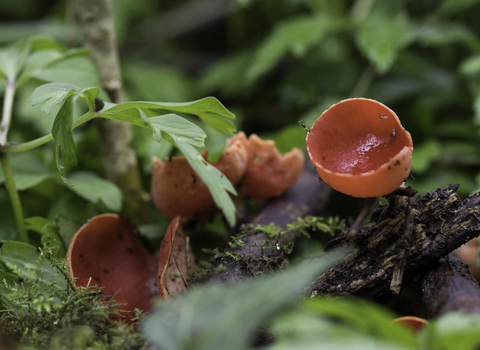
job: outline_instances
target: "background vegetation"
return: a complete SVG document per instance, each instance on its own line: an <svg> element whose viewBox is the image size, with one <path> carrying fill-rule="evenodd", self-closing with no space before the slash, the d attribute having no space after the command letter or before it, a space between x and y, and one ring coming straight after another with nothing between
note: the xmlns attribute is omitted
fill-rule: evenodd
<svg viewBox="0 0 480 350"><path fill-rule="evenodd" d="M476 0L256 0L205 0L185 1L115 0L115 18L127 100L182 102L213 95L235 114L237 129L273 138L283 153L295 147L305 150L305 133L298 121L311 125L322 112L332 104L349 97L368 97L381 101L395 111L414 139L413 176L407 183L423 193L453 183L460 183L459 195L466 196L480 188L480 1ZM32 91L42 83L56 81L74 84L82 87L99 86L98 78L86 52L69 50L83 45L74 1L32 0L0 1L0 46L31 36L47 36L56 39L44 41L49 48L65 55L65 59L42 70L18 90L15 102L13 123L8 140L22 142L50 133L54 116L42 113L39 106L32 107L29 100ZM75 187L66 187L57 177L52 142L32 152L10 156L27 219L41 216L52 223L59 215L77 223L83 223L94 214L121 211L121 198L115 184L105 183L97 129L93 122L74 132L79 165L75 168L67 167L64 171ZM146 129L134 128L134 145L139 157L144 187L148 192L153 155L164 157L173 151L167 143L158 146ZM0 240L16 239L16 229L6 189L0 185ZM155 241L168 223L151 204L147 221L141 228L146 238ZM194 119L208 133L207 144L212 159L219 155L227 138ZM357 215L356 200L338 195L331 203L343 202L341 210L332 205L329 211L344 218ZM203 230L225 234L221 219L217 225ZM285 327L280 318L275 327ZM5 87L0 83L0 95Z"/></svg>

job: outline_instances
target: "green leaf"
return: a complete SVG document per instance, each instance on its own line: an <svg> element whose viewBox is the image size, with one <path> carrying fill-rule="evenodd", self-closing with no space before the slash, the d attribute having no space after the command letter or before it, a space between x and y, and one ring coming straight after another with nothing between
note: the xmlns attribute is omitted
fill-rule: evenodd
<svg viewBox="0 0 480 350"><path fill-rule="evenodd" d="M113 183L99 177L93 173L80 171L70 174L69 179L73 186L70 189L88 201L97 204L101 202L109 209L115 212L119 212L122 207L122 194L119 188Z"/></svg>
<svg viewBox="0 0 480 350"><path fill-rule="evenodd" d="M24 243L13 241L4 241L0 249L0 260L15 274L21 277L47 285L54 283L56 283L59 288L66 288L66 281L62 273L58 271L55 267L48 263L42 261L38 265L39 251L35 247Z"/></svg>
<svg viewBox="0 0 480 350"><path fill-rule="evenodd" d="M465 11L474 6L480 1L478 0L444 0L441 4L438 9L438 13L446 15L450 15Z"/></svg>
<svg viewBox="0 0 480 350"><path fill-rule="evenodd" d="M67 58L57 60L40 70L33 73L32 76L38 79L48 82L60 82L72 84L82 87L82 88L92 86L102 86L92 62L86 57L78 56L79 52L74 52L73 56L67 56ZM83 54L84 51L80 52Z"/></svg>
<svg viewBox="0 0 480 350"><path fill-rule="evenodd" d="M34 52L28 56L26 64L19 78L18 85L21 85L34 75L44 67L62 57L62 53L54 50L42 50Z"/></svg>
<svg viewBox="0 0 480 350"><path fill-rule="evenodd" d="M34 90L30 98L30 101L33 106L43 102L44 104L41 109L41 110L49 115L53 107L62 103L63 103L67 96L71 91L78 91L82 89L75 85L64 83L48 83L50 84L45 84L38 87Z"/></svg>
<svg viewBox="0 0 480 350"><path fill-rule="evenodd" d="M218 208L221 209L227 221L232 228L235 224L236 218L235 216L236 208L228 192L237 195L237 193L230 181L216 168L205 161L198 151L185 141L172 135L172 137L176 145L182 152L185 157L192 168L208 188Z"/></svg>
<svg viewBox="0 0 480 350"><path fill-rule="evenodd" d="M79 230L82 225L73 220L70 219L65 216L61 215L57 215L55 218L55 225L57 228L60 236L63 241L64 246L67 247L70 245L71 240L76 232Z"/></svg>
<svg viewBox="0 0 480 350"><path fill-rule="evenodd" d="M363 53L374 65L377 71L381 73L388 71L395 62L397 58L399 51L412 42L415 38L416 33L413 27L406 18L400 16L392 17L382 13L376 12L361 23L355 38L358 46Z"/></svg>
<svg viewBox="0 0 480 350"><path fill-rule="evenodd" d="M300 265L269 277L256 279L230 286L214 284L191 290L188 294L163 303L142 325L142 331L153 344L166 350L183 349L212 350L241 350L246 349L259 327L273 315L288 306L293 304L300 291L308 285L314 277L319 275L333 264L333 258L339 258L339 254Z"/></svg>
<svg viewBox="0 0 480 350"><path fill-rule="evenodd" d="M459 22L451 22L437 19L433 19L426 22L422 25L418 27L417 32L418 41L424 45L429 46L441 46L454 43L464 43L473 49L478 52L480 48L480 44L474 32L470 28Z"/></svg>
<svg viewBox="0 0 480 350"><path fill-rule="evenodd" d="M327 34L346 28L346 22L342 19L330 15L324 14L314 16L301 16L281 22L263 42L255 55L252 63L246 74L250 80L254 80L274 67L284 55L290 52L298 58L303 57L312 46L320 44Z"/></svg>
<svg viewBox="0 0 480 350"><path fill-rule="evenodd" d="M480 55L472 55L466 59L460 64L459 71L463 74L469 76L478 74L480 71Z"/></svg>
<svg viewBox="0 0 480 350"><path fill-rule="evenodd" d="M15 82L23 67L28 54L30 49L28 42L21 41L9 47L0 49L0 78L5 77L8 82L13 83Z"/></svg>
<svg viewBox="0 0 480 350"><path fill-rule="evenodd" d="M73 111L75 102L75 90L70 90L67 94L65 99L54 121L52 129L52 134L55 141L55 149L54 156L58 172L60 177L64 183L69 184L62 171L63 166L61 166L59 161L61 148L63 157L72 165L77 165L77 159L75 153L76 147L73 139L72 128Z"/></svg>
<svg viewBox="0 0 480 350"><path fill-rule="evenodd" d="M327 318L334 318L343 322L360 332L366 335L375 336L375 338L385 340L407 348L416 349L416 340L414 335L411 331L399 324L390 322L397 317L392 313L370 302L364 300L351 298L347 299L339 299L317 298L304 301L302 306L309 311Z"/></svg>
<svg viewBox="0 0 480 350"><path fill-rule="evenodd" d="M116 105L108 105L100 112L110 114L116 113L118 118L110 117L112 119L122 120L125 110L136 108L145 109L155 109L167 112L186 113L196 115L217 131L233 134L236 129L230 120L231 119L235 119L235 115L233 114L227 109L214 97L208 97L196 101L181 103L147 102L128 102Z"/></svg>
<svg viewBox="0 0 480 350"><path fill-rule="evenodd" d="M457 312L447 314L439 319L432 322L423 329L419 337L420 348L424 349L441 350L455 350L459 349L466 350L472 350L477 349L480 345L480 317L477 315L470 315Z"/></svg>
<svg viewBox="0 0 480 350"><path fill-rule="evenodd" d="M412 157L412 165L411 169L414 174L422 174L426 172L429 168L432 162L437 160L442 157L442 146L438 140L434 139L429 139L417 146L415 146L414 157Z"/></svg>
<svg viewBox="0 0 480 350"><path fill-rule="evenodd" d="M207 136L201 128L193 123L175 114L167 114L155 117L148 118L142 110L137 108L143 122L153 131L153 136L156 141L159 142L164 138L175 146L175 141L171 138L174 136L183 141L197 148L205 147L205 139Z"/></svg>
<svg viewBox="0 0 480 350"><path fill-rule="evenodd" d="M54 174L47 169L31 152L26 153L10 154L9 158L11 165L17 190L24 190L35 186L52 177ZM0 167L0 183L5 182L4 174Z"/></svg>
<svg viewBox="0 0 480 350"><path fill-rule="evenodd" d="M50 246L52 249L52 253L54 257L59 258L63 258L66 256L66 252L65 247L61 238L57 232L55 225L48 220L42 217L32 217L25 220L27 229L39 233L41 236L41 243L45 246Z"/></svg>
<svg viewBox="0 0 480 350"><path fill-rule="evenodd" d="M69 184L62 171L63 167L59 163L61 149L63 157L71 164L76 166L77 160L75 153L76 147L73 138L72 128L73 124L73 113L76 101L79 97L83 97L89 107L89 113L93 113L95 109L95 100L101 89L91 87L83 89L75 85L64 83L51 83L45 84L35 89L31 96L30 100L33 106L39 103L44 103L42 110L48 115L55 106L61 105L53 123L52 130L52 135L55 141L55 149L54 156L58 172L61 179L64 183Z"/></svg>

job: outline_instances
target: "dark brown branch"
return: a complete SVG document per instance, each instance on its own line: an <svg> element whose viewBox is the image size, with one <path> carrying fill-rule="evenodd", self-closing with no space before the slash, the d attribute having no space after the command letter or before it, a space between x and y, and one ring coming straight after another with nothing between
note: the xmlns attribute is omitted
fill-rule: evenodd
<svg viewBox="0 0 480 350"><path fill-rule="evenodd" d="M394 267L405 260L403 279L403 285L411 284L414 277L428 271L442 258L480 233L480 198L478 193L461 202L456 192L458 185L451 185L446 188L433 191L421 196L408 207L396 212L384 205L373 211L372 218L377 223L362 230L351 240L344 237L342 242L336 243L354 247L354 251L347 257L343 263L333 268L316 280L310 290L315 294L323 294L342 295L353 294L375 300L383 300L392 295L390 288Z"/></svg>
<svg viewBox="0 0 480 350"><path fill-rule="evenodd" d="M462 311L469 314L480 314L480 287L472 275L467 265L460 260L456 254L452 252L444 258L439 261L438 265L424 276L421 282L422 299L429 317L438 317L452 311Z"/></svg>
<svg viewBox="0 0 480 350"><path fill-rule="evenodd" d="M250 223L261 225L267 225L271 223L284 228L288 223L294 222L299 217L304 217L310 215L317 215L324 210L330 196L332 189L324 183L320 183L317 173L309 163L309 168L305 169L298 182L282 196L271 201ZM227 250L229 253L242 258L238 260L231 256L226 256L218 263L217 268L221 271L214 276L213 280L224 283L233 283L254 275L268 271L282 263L286 257L284 249L265 248L261 249L252 245L263 246L267 240L270 244L276 244L276 238L269 238L263 231L244 238L246 245ZM294 234L287 234L282 236L279 245L285 244L295 239Z"/></svg>

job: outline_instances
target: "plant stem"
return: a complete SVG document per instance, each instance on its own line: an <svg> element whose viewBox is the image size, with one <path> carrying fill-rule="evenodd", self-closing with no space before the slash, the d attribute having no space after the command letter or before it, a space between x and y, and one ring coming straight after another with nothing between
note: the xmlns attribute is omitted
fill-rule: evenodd
<svg viewBox="0 0 480 350"><path fill-rule="evenodd" d="M16 188L14 179L12 171L8 157L8 155L0 152L0 163L5 177L6 187L10 197L10 199L14 213L16 223L18 232L18 238L23 242L29 244L29 240L24 220L23 210L18 192Z"/></svg>
<svg viewBox="0 0 480 350"><path fill-rule="evenodd" d="M9 81L6 85L6 89L5 91L3 108L2 119L0 125L0 146L7 144L7 134L10 126L12 111L13 104L15 92L15 84Z"/></svg>
<svg viewBox="0 0 480 350"><path fill-rule="evenodd" d="M11 121L13 104L15 93L15 83L11 81L7 81L3 106L2 119L0 123L0 164L4 174L7 191L9 195L13 210L17 227L19 239L23 242L28 244L29 240L26 229L24 219L23 211L19 195L15 183L12 171L8 157L5 153L1 152L2 148L1 147L7 144L7 136Z"/></svg>
<svg viewBox="0 0 480 350"><path fill-rule="evenodd" d="M1 151L5 153L18 153L26 151L31 150L49 142L49 141L53 140L53 135L49 134L25 143L9 145L3 148L4 149L0 148ZM93 119L97 116L95 113L91 113L89 112L79 118L73 122L72 129L74 129L79 126Z"/></svg>

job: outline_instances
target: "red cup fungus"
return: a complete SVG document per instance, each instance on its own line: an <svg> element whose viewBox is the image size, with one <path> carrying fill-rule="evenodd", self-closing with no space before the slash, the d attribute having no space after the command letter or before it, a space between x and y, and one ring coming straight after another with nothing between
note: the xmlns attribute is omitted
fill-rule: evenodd
<svg viewBox="0 0 480 350"><path fill-rule="evenodd" d="M402 324L404 325L415 333L418 333L424 326L428 324L428 321L422 318L417 317L413 316L403 316L393 320L393 322Z"/></svg>
<svg viewBox="0 0 480 350"><path fill-rule="evenodd" d="M124 218L115 214L102 214L94 217L81 227L72 239L67 252L67 260L72 278L76 278L75 286L99 285L105 288L101 291L106 295L112 295L119 291L115 298L117 303L127 303L119 308L127 311L126 321L130 323L130 317L134 316L133 310L137 308L147 312L151 307L150 301L153 296L158 295L156 280L158 268L158 260L147 252L143 247L139 238L131 224Z"/></svg>
<svg viewBox="0 0 480 350"><path fill-rule="evenodd" d="M403 128L397 115L389 108L381 103L374 100L363 98L354 98L344 100L332 106L323 113L312 126L306 140L308 154L322 180L338 191L354 197L374 197L387 195L399 187L408 176L410 172L413 147L411 135Z"/></svg>
<svg viewBox="0 0 480 350"><path fill-rule="evenodd" d="M281 195L284 191L293 186L303 171L304 159L304 155L299 149L295 148L288 152L282 155L275 146L275 142L271 140L263 140L255 134L251 134L248 139L244 133L240 132L233 137L229 142L235 142L239 140L248 148L248 164L244 175L239 186L239 194L259 200L263 200Z"/></svg>
<svg viewBox="0 0 480 350"><path fill-rule="evenodd" d="M166 158L164 162L154 157L154 165L151 188L152 199L157 207L167 218L172 219L179 215L184 216L212 211L215 207L213 199L207 187L193 170L184 156ZM226 149L218 161L212 165L222 172L232 183L235 186L241 179L245 171L247 164L247 150L243 143L239 142L229 142ZM203 151L202 155L205 160L209 151Z"/></svg>

